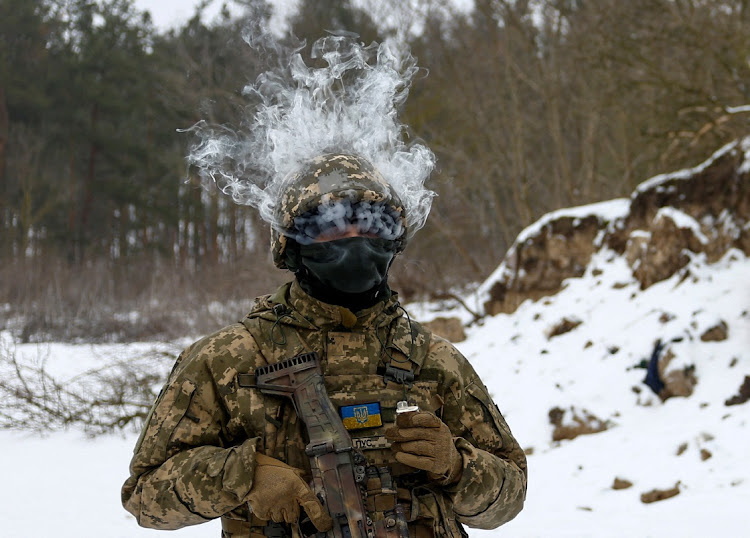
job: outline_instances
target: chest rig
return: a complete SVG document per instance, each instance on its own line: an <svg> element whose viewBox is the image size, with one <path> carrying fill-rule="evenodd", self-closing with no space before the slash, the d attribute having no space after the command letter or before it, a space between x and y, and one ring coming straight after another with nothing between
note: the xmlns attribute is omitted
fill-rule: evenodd
<svg viewBox="0 0 750 538"><path fill-rule="evenodd" d="M287 300L288 288L282 288L277 294L261 299L256 307L242 322L253 336L267 364L275 364L300 354L314 352L320 356L327 392L332 402L344 414L351 409L369 409L371 414L363 417L354 413L342 422L361 423L348 429L354 446L366 456L367 512L373 520L389 525L397 508L406 507L406 519L412 522L418 517L418 503L410 483L418 481L414 470L396 462L384 437L385 429L395 423L397 403L402 400L439 414L441 399L436 392L438 381L428 374L424 380L420 374L429 348L429 333L406 315L396 301L391 301L376 315L363 321L345 309L328 311L323 323L315 315L294 309ZM265 452L296 467L309 470L309 462L304 452L306 433L293 408L284 401L268 398L266 418L274 431L266 430ZM374 420L375 408L378 415Z"/></svg>
<svg viewBox="0 0 750 538"><path fill-rule="evenodd" d="M391 299L378 311L366 313L363 321L345 308L326 305L327 312L317 320L316 312L300 312L292 307L286 297L292 284L286 284L274 295L261 298L255 308L241 321L253 336L267 364L272 364L304 353L315 352L321 357L324 375L332 377L349 375L372 377L372 390L376 391L397 386L407 391L421 380L421 370L429 349L430 333L418 323L411 320L396 299ZM428 374L429 381L435 377Z"/></svg>

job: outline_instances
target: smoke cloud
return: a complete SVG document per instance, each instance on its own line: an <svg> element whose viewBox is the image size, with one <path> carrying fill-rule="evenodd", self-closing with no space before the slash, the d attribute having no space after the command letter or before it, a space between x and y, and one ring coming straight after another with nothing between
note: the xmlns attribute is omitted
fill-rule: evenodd
<svg viewBox="0 0 750 538"><path fill-rule="evenodd" d="M330 237L353 230L360 234L390 240L395 240L402 236L403 230L400 214L385 203L353 202L346 200L324 202L313 212L295 217L292 228L283 232L300 244L309 244L322 237Z"/></svg>
<svg viewBox="0 0 750 538"><path fill-rule="evenodd" d="M330 35L316 41L311 48L315 66L306 65L300 53L301 47L283 50L269 35L248 29L243 36L246 42L274 66L258 76L255 83L245 86L243 93L250 103L235 127L200 122L188 130L197 136L188 156L188 163L196 168L205 183L214 183L237 203L258 208L261 217L282 233L274 211L282 193L283 180L313 158L324 153L335 152L356 154L369 160L392 186L403 202L410 236L425 224L435 193L425 187L424 183L435 166L435 155L423 143L406 143L406 126L399 122L398 111L406 100L411 83L419 71L414 57L402 46L390 41L365 45L350 35Z"/></svg>

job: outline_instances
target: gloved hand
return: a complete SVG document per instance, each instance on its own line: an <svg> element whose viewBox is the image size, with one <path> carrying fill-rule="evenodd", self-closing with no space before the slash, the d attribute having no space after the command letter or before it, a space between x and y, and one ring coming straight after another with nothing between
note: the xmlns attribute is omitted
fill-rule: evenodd
<svg viewBox="0 0 750 538"><path fill-rule="evenodd" d="M452 434L448 427L442 420L432 413L424 411L416 411L397 415L396 427L387 429L385 433L386 438L393 443L391 448L394 452L397 461L415 468L427 471L428 478L442 485L447 485L457 482L460 478L463 466L462 458L455 446Z"/></svg>
<svg viewBox="0 0 750 538"><path fill-rule="evenodd" d="M296 524L300 516L300 506L304 509L311 521L321 533L330 530L332 526L332 521L328 513L310 488L300 476L301 471L271 457L256 453L255 458L256 464L252 486L247 501L253 513L260 519L280 523Z"/></svg>

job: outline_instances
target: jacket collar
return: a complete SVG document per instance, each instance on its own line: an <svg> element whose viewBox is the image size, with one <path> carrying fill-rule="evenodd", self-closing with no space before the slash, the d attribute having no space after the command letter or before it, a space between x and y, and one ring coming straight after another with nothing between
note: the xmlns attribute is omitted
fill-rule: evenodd
<svg viewBox="0 0 750 538"><path fill-rule="evenodd" d="M397 294L393 292L389 294L388 298L367 309L354 313L344 307L325 303L307 294L296 280L281 287L272 298L281 301L279 295L284 294L283 303L290 307L294 312L316 327L330 329L341 327L345 329L354 330L377 326L387 323L399 316L398 301Z"/></svg>

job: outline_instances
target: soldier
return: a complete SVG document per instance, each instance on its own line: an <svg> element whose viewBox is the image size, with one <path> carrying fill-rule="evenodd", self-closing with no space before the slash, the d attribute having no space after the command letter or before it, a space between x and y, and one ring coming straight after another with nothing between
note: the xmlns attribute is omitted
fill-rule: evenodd
<svg viewBox="0 0 750 538"><path fill-rule="evenodd" d="M319 355L329 398L338 408L355 446L363 451L369 466L388 470L385 476L367 481L367 515L377 522L398 503L404 509L410 537L466 537L462 524L490 530L512 519L522 508L526 493L527 473L525 456L485 387L467 360L450 344L410 319L387 284L388 269L407 242L406 216L398 195L368 161L355 155L329 154L317 158L287 180L284 193L276 208L278 221L271 235L274 264L295 274L294 281L258 300L253 310L242 320L192 344L180 355L143 428L122 493L123 504L143 527L172 530L222 517L222 537L267 537L287 528L297 535L300 506L320 532L331 528L330 516L309 487L310 465L304 450L306 432L290 401L261 393L253 383L254 369L314 350ZM420 411L396 415L396 403L405 399ZM291 524L285 527L268 522Z"/></svg>

